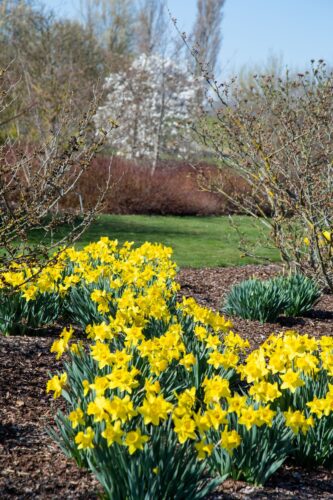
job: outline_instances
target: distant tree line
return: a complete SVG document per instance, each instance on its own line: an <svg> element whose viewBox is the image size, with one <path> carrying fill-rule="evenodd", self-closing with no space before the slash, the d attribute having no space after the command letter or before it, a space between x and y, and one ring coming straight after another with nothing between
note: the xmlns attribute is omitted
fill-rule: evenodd
<svg viewBox="0 0 333 500"><path fill-rule="evenodd" d="M22 140L29 143L44 142L57 128L60 118L69 106L82 111L86 109L97 94L101 96L104 83L110 80L110 75L121 75L122 79L133 78L133 62L144 55L148 61L150 56L171 60L177 65L183 67L183 75L178 71L179 80L173 90L192 75L186 75L190 64L195 75L192 60L185 51L183 43L173 28L164 0L81 0L78 19L63 19L33 0L1 0L0 5L0 68L6 71L7 84L12 87L11 100L7 105L0 124L0 140ZM223 0L197 0L197 16L190 36L194 45L200 45L201 55L214 70L221 42L221 24ZM159 85L163 85L161 74L149 75ZM105 107L109 88L105 85L105 100L101 98L100 105ZM163 149L154 145L154 156ZM165 73L161 66L155 70ZM132 124L127 122L123 125L128 128ZM160 119L164 109L158 111ZM110 115L115 111L111 108Z"/></svg>
<svg viewBox="0 0 333 500"><path fill-rule="evenodd" d="M108 144L111 154L118 153L137 158L148 157L154 169L166 146L173 155L176 151L176 140L181 134L180 129L190 117L189 102L196 99L194 79L196 68L192 66L192 75L187 72L188 61L182 41L173 28L163 0L82 0L79 19L63 19L33 0L0 0L0 274L22 263L45 265L49 262L50 248L58 249L60 245L72 244L102 207L109 188L110 174L103 178L102 187L94 183L96 205L87 207L78 188L80 179L90 166L94 157ZM192 37L194 43L200 40L198 25L203 21L202 2L207 4L207 16L211 15L210 5L215 2L223 8L221 0L198 1L198 17ZM76 219L77 213L62 211L67 195L73 196L79 200L81 218ZM117 109L107 105L114 102L110 94L112 82L118 82ZM30 238L32 230L43 232L43 239L35 245ZM56 236L56 228L66 222L68 229L66 236ZM205 40L203 46L206 54L213 54L208 43L216 43L217 38L212 35L211 42ZM98 117L102 114L107 123L100 123ZM211 65L215 64L217 58L212 56Z"/></svg>

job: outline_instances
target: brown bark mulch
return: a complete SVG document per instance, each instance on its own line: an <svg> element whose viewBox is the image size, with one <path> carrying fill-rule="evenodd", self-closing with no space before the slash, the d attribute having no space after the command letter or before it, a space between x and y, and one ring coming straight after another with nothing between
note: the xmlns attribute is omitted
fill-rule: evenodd
<svg viewBox="0 0 333 500"><path fill-rule="evenodd" d="M45 391L48 374L61 367L49 351L54 338L20 337L0 337L0 499L15 498L25 499L40 498L68 499L77 498L88 499L97 498L95 492L97 484L90 474L79 469L72 460L68 460L47 434L46 428L51 425L55 409L55 405Z"/></svg>
<svg viewBox="0 0 333 500"><path fill-rule="evenodd" d="M59 403L45 394L45 387L49 373L61 368L61 363L57 363L49 350L56 334L51 332L48 336L20 337L0 337L0 499L95 499L102 490L90 473L79 469L72 460L66 458L47 434L46 428L52 424L52 418ZM287 464L273 476L264 488L256 488L243 482L227 480L220 488L213 498L228 499L254 498L259 499L333 499L333 473L324 469L306 470ZM279 271L278 266L247 266L240 268L198 269L183 269L179 275L182 294L195 297L199 303L216 309L220 308L223 297L232 284L255 275L261 278L265 278ZM241 320L234 320L234 330L250 340L254 347L261 342L269 333L293 328L301 332L313 335L333 335L333 296L324 296L316 306L313 312L306 318L297 318L292 321L282 318L278 323L270 325Z"/></svg>
<svg viewBox="0 0 333 500"><path fill-rule="evenodd" d="M264 280L282 272L278 265L259 266L254 264L241 267L190 269L184 269L180 271L178 279L181 285L181 294L194 297L198 303L216 310L222 310L224 298L232 286L242 281L253 277ZM249 339L252 347L258 346L271 333L275 333L293 329L303 334L307 333L312 336L333 335L333 295L323 295L312 311L306 317L294 318L287 318L281 317L278 322L261 324L257 321L252 321L236 318L232 319L234 331Z"/></svg>

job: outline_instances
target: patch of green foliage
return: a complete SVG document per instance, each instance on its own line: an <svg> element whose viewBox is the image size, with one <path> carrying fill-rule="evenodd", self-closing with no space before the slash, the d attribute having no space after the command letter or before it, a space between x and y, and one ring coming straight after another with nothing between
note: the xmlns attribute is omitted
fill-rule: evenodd
<svg viewBox="0 0 333 500"><path fill-rule="evenodd" d="M226 299L223 311L232 316L237 316L244 319L257 320L261 322L274 322L282 314L289 317L300 316L309 312L320 297L321 291L319 287L312 279L300 274L292 274L288 276L280 276L269 280L263 281L252 279L244 281L234 286L229 293Z"/></svg>
<svg viewBox="0 0 333 500"><path fill-rule="evenodd" d="M251 320L258 320L263 323L268 322L274 322L290 304L280 286L273 280L262 281L255 279L251 279L241 282L233 287L227 296L224 308L224 312L231 316L235 316Z"/></svg>
<svg viewBox="0 0 333 500"><path fill-rule="evenodd" d="M277 278L276 280L283 289L290 301L290 305L284 312L286 316L300 316L309 312L321 296L321 290L314 280L301 274L291 274L290 276Z"/></svg>

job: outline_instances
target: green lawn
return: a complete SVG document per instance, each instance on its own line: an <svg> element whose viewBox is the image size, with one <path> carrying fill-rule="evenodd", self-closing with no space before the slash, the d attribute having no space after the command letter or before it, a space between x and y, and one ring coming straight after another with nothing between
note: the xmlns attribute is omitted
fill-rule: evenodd
<svg viewBox="0 0 333 500"><path fill-rule="evenodd" d="M173 248L175 260L180 267L205 267L232 266L258 262L254 259L246 257L242 258L241 253L238 249L239 238L236 231L230 225L228 217L192 217L125 215L102 215L97 220L85 233L77 245L81 247L89 242L98 240L102 236L107 236L111 239L118 239L120 243L126 241L133 241L138 245L146 241L162 243ZM234 216L234 220L250 241L258 244L257 254L264 256L274 261L279 261L279 256L277 251L260 246L263 236L253 223L251 218L244 216Z"/></svg>

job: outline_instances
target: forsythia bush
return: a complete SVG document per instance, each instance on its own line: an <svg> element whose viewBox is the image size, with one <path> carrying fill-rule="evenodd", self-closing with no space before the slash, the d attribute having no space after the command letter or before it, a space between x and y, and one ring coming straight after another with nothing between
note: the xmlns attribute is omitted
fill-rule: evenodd
<svg viewBox="0 0 333 500"><path fill-rule="evenodd" d="M86 339L75 340L73 327L65 328L50 349L59 358L65 353L64 371L53 376L47 383L47 391L66 400L66 413L58 411L56 418L57 430L50 431L65 453L93 472L103 487L107 499L136 499L203 498L228 476L262 485L290 455L299 464L332 466L333 460L333 337L323 337L319 340L293 331L272 335L257 349L246 355L249 343L232 331L232 324L222 316L197 304L194 299L177 298L176 268L171 259L171 250L160 245L145 244L134 250L128 242L122 247L105 237L80 251L73 249L65 250L56 266L42 271L35 281L26 284L22 293L26 300L34 301L49 294L61 300L63 314L85 329ZM13 270L12 282L16 273L24 273L16 279L23 279L26 270Z"/></svg>

